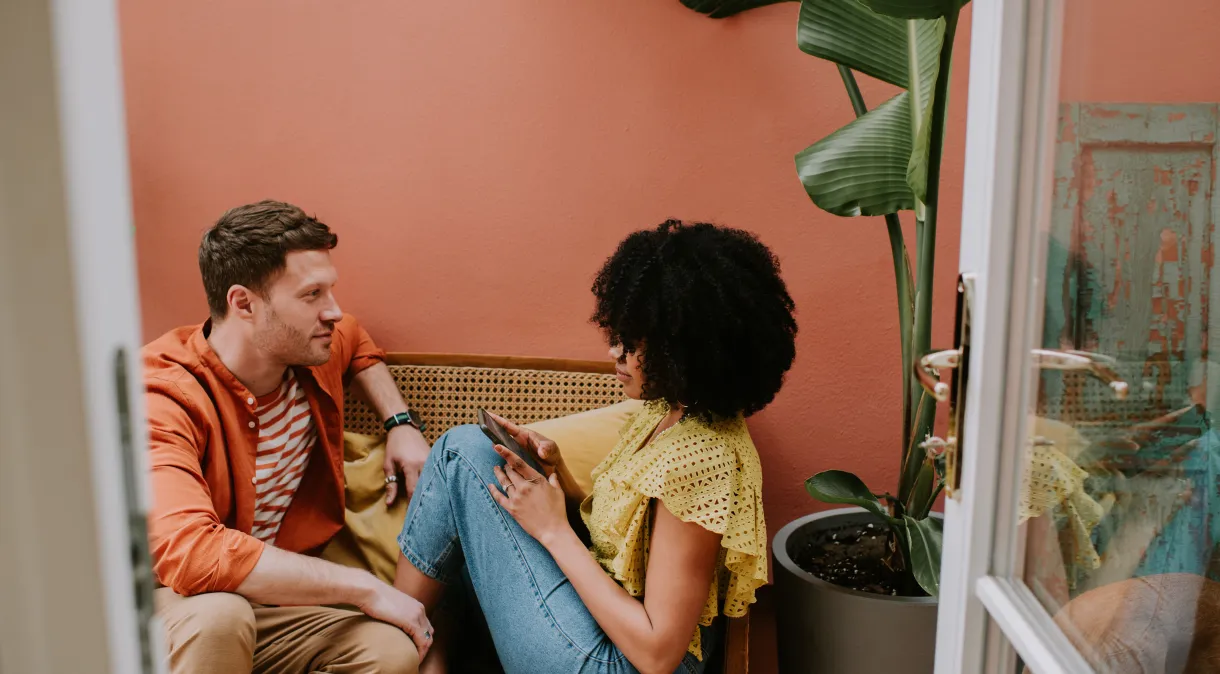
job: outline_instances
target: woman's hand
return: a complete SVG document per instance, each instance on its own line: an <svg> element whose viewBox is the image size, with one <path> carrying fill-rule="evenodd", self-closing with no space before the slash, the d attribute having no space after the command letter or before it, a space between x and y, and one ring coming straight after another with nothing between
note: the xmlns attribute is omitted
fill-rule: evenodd
<svg viewBox="0 0 1220 674"><path fill-rule="evenodd" d="M493 467L498 485L491 484L487 485L495 501L511 515L525 531L545 546L556 540L564 533L571 530L565 511L565 495L559 484L559 478L554 472L548 477L535 470L513 452L500 445L495 445L495 450L506 462L505 468Z"/></svg>
<svg viewBox="0 0 1220 674"><path fill-rule="evenodd" d="M559 448L555 442L531 430L522 427L496 414L488 412L489 416L496 420L522 448L531 453L541 465L546 476L550 477L563 463Z"/></svg>

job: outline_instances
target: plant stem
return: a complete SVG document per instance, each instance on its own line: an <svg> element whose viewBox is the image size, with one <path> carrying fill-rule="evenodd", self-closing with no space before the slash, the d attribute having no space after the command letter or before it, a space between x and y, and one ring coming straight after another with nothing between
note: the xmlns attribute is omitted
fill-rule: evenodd
<svg viewBox="0 0 1220 674"><path fill-rule="evenodd" d="M934 264L941 168L952 51L958 17L956 12L945 17L946 22L938 69L932 113L929 149L926 194L926 215L917 245L917 260L918 270L916 278L915 345L916 353L922 355L930 351L930 333Z"/></svg>
<svg viewBox="0 0 1220 674"><path fill-rule="evenodd" d="M857 119L867 113L867 108L861 92L850 68L841 64L837 64L838 70L843 81Z"/></svg>
<svg viewBox="0 0 1220 674"><path fill-rule="evenodd" d="M916 393L915 410L913 416L912 436L904 446L901 467L899 487L899 497L903 503L907 503L918 478L920 468L924 460L924 454L920 445L922 440L917 434L927 429L918 422L930 416L927 412L935 410L935 403L931 402L927 393L920 388Z"/></svg>
<svg viewBox="0 0 1220 674"><path fill-rule="evenodd" d="M901 345L903 406L902 411L902 442L904 447L910 443L912 427L911 420L912 393L909 385L912 367L911 333L914 307L911 267L898 213L891 213L884 216L891 248L898 297L899 331ZM841 64L837 64L838 69L857 118L866 114L868 110L852 70Z"/></svg>
<svg viewBox="0 0 1220 674"><path fill-rule="evenodd" d="M913 285L911 274L911 267L898 214L892 213L885 216L891 248L898 298L899 330L902 370L901 375L903 400L902 415L902 442L904 447L910 443L912 428L911 422L912 390L908 383L913 379L912 326L914 308Z"/></svg>
<svg viewBox="0 0 1220 674"><path fill-rule="evenodd" d="M934 267L942 156L952 53L959 14L956 10L945 17L945 28L940 52L932 111L929 143L925 209L925 218L917 224L917 263L914 321L912 340L913 357L917 358L931 351L931 326ZM920 436L929 432L935 418L935 406L917 405L911 423L912 441L904 446L903 467L899 491L900 498L907 498L918 474L920 462L911 460L909 454L915 451ZM918 382L912 373L907 373L909 394L913 399L920 394Z"/></svg>

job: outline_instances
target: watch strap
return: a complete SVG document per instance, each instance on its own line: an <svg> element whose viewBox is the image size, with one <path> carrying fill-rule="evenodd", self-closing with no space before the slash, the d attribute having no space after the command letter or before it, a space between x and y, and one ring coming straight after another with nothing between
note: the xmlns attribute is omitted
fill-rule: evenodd
<svg viewBox="0 0 1220 674"><path fill-rule="evenodd" d="M408 410L407 412L403 412L392 415L383 422L383 426L387 432L393 428L402 425L409 425L414 427L422 433L426 426L413 411Z"/></svg>

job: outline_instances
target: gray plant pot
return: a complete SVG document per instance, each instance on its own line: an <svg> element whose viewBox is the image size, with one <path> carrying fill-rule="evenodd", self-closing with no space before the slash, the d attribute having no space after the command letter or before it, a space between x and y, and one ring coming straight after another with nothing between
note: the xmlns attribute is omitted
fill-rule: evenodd
<svg viewBox="0 0 1220 674"><path fill-rule="evenodd" d="M932 674L934 667L934 648L936 637L937 603L933 597L890 597L857 591L837 586L809 574L793 562L789 552L817 530L858 523L865 524L880 521L862 508L842 508L805 516L785 525L774 538L775 586L779 674L880 674L885 673Z"/></svg>

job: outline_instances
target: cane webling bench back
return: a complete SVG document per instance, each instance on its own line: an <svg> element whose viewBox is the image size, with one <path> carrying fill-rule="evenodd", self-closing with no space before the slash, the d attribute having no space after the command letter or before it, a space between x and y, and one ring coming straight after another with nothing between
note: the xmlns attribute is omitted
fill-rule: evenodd
<svg viewBox="0 0 1220 674"><path fill-rule="evenodd" d="M621 386L614 373L612 362L497 356L393 353L388 355L387 364L410 408L418 412L426 423L425 437L432 443L449 427L475 422L475 410L481 406L523 424L605 407L624 399ZM345 430L368 435L381 435L381 422L356 396L347 396Z"/></svg>

